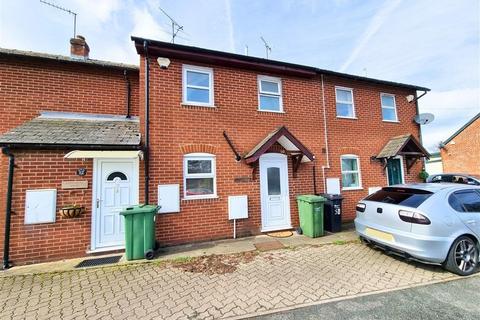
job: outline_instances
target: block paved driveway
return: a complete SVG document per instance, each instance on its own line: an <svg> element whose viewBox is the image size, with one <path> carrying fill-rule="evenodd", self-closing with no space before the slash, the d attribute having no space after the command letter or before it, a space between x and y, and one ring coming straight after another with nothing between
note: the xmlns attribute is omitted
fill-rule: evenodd
<svg viewBox="0 0 480 320"><path fill-rule="evenodd" d="M316 247L303 247L259 253L252 261L239 264L233 272L222 274L195 273L186 271L173 264L146 263L48 274L5 277L0 277L0 319L50 319L54 318L71 319L116 319L139 318L192 319L212 319L251 315L276 309L309 304L333 298L433 282L457 277L439 268L404 262L358 243L351 243L342 245L327 245Z"/></svg>

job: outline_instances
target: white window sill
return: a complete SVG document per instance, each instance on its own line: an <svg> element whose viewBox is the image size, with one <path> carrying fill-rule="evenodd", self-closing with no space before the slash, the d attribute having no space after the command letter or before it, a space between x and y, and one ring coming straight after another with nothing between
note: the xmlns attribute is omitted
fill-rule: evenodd
<svg viewBox="0 0 480 320"><path fill-rule="evenodd" d="M397 120L382 120L383 122L392 123L401 123Z"/></svg>
<svg viewBox="0 0 480 320"><path fill-rule="evenodd" d="M345 187L347 188L342 188L342 191L351 191L358 190L362 190L365 188L361 187Z"/></svg>
<svg viewBox="0 0 480 320"><path fill-rule="evenodd" d="M283 111L266 110L265 110L258 108L257 111L261 112L272 113L276 113L283 114L286 113L282 110Z"/></svg>
<svg viewBox="0 0 480 320"><path fill-rule="evenodd" d="M216 195L211 195L213 196L206 196L190 197L186 197L182 198L182 201L186 201L199 200L218 199L220 198Z"/></svg>
<svg viewBox="0 0 480 320"><path fill-rule="evenodd" d="M336 118L343 119L358 120L358 118L356 117L350 117L340 116L336 116Z"/></svg>
<svg viewBox="0 0 480 320"><path fill-rule="evenodd" d="M182 106L191 107L199 107L212 108L216 108L216 106L214 105L209 104L205 104L189 102L182 102L181 104Z"/></svg>

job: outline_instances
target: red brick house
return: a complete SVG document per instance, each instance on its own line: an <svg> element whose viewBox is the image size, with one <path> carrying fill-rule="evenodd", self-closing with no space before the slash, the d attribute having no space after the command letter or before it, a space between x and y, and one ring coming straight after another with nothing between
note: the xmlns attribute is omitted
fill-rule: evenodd
<svg viewBox="0 0 480 320"><path fill-rule="evenodd" d="M451 136L443 142L440 151L443 167L445 173L463 173L475 175L480 175L480 162L478 158L480 154L480 113L479 113L471 119Z"/></svg>
<svg viewBox="0 0 480 320"><path fill-rule="evenodd" d="M5 156L2 163L2 202L8 205L1 210L1 240L8 251L3 264L23 264L84 255L90 252L118 250L123 247L123 230L118 211L128 205L140 202L159 203L162 207L156 223L158 242L167 245L231 237L234 226L228 215L236 210L248 216L236 221L236 232L240 237L275 230L290 229L298 226L296 195L308 193L339 192L345 197L343 221L353 220L355 203L375 188L390 184L415 181L422 166L418 159L429 155L420 144L420 127L412 121L418 110L415 102L409 103L406 98L428 88L349 75L311 67L143 39L133 37L133 41L140 56L140 67L90 60L84 39L72 41L74 58L6 50L0 51L2 81L0 105L7 117L0 140ZM84 208L76 218L62 217L60 210L71 203ZM15 167L9 166L8 159L15 162ZM14 176L8 184L8 172Z"/></svg>

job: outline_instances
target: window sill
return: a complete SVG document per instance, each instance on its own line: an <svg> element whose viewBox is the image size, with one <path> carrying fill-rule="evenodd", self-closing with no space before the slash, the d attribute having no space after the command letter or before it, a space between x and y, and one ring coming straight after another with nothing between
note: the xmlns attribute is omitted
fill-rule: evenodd
<svg viewBox="0 0 480 320"><path fill-rule="evenodd" d="M336 116L336 118L341 119L354 120L358 120L358 118L356 117L348 117L340 116Z"/></svg>
<svg viewBox="0 0 480 320"><path fill-rule="evenodd" d="M400 121L396 120L397 121L391 120L382 120L382 122L391 123L400 123Z"/></svg>
<svg viewBox="0 0 480 320"><path fill-rule="evenodd" d="M211 108L213 109L218 108L214 105L207 105L203 104L195 103L182 102L181 105L183 107L192 107L207 108Z"/></svg>
<svg viewBox="0 0 480 320"><path fill-rule="evenodd" d="M219 199L219 196L215 195L213 196L196 197L186 197L182 198L182 201L187 201L204 200L212 200Z"/></svg>
<svg viewBox="0 0 480 320"><path fill-rule="evenodd" d="M343 188L340 190L345 191L350 191L361 190L365 189L362 187L353 187L349 188Z"/></svg>
<svg viewBox="0 0 480 320"><path fill-rule="evenodd" d="M257 110L258 112L267 113L283 114L287 113L286 112L282 110L282 111L267 110L263 110L259 108Z"/></svg>

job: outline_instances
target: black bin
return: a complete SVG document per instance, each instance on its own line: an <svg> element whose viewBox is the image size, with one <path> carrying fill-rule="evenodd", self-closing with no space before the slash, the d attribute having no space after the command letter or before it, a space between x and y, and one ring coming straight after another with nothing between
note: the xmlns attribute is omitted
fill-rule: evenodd
<svg viewBox="0 0 480 320"><path fill-rule="evenodd" d="M326 202L324 204L324 230L331 232L341 232L342 214L342 204L343 198L341 195L327 194L319 194L325 198L326 198Z"/></svg>

